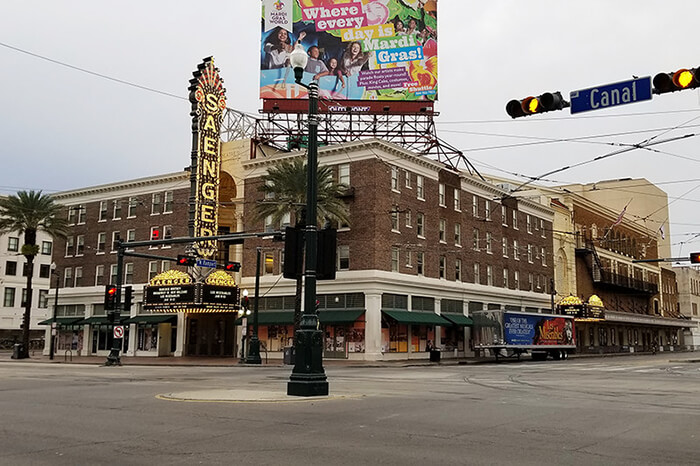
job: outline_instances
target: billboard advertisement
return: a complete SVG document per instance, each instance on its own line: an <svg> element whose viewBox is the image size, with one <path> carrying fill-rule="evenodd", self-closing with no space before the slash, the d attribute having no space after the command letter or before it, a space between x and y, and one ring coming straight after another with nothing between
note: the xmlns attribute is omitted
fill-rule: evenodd
<svg viewBox="0 0 700 466"><path fill-rule="evenodd" d="M573 319L546 315L534 315L506 312L503 319L504 337L506 344L513 345L574 345L574 336Z"/></svg>
<svg viewBox="0 0 700 466"><path fill-rule="evenodd" d="M337 103L342 107L347 101L410 102L432 104L437 98L437 0L262 0L262 30L260 56L260 97L264 100L304 99L308 96L305 88L294 83L294 72L289 65L289 55L297 44L301 45L309 57L302 82L307 84L315 79L319 82L320 97Z"/></svg>

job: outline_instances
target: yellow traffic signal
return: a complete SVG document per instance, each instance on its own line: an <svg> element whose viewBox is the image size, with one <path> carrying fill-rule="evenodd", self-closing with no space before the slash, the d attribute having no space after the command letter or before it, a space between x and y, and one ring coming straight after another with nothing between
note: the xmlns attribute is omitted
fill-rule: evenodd
<svg viewBox="0 0 700 466"><path fill-rule="evenodd" d="M661 94L700 87L700 68L690 69L683 68L671 73L660 73L655 76L653 80L654 90L653 90L655 94Z"/></svg>
<svg viewBox="0 0 700 466"><path fill-rule="evenodd" d="M519 100L510 100L506 106L506 111L511 118L516 118L536 114L543 113L555 110L560 110L571 105L563 98L560 92L554 92L552 93L545 93L536 97L532 96Z"/></svg>
<svg viewBox="0 0 700 466"><path fill-rule="evenodd" d="M700 252L692 252L694 253L690 253L690 262L694 264L696 264L700 263Z"/></svg>
<svg viewBox="0 0 700 466"><path fill-rule="evenodd" d="M676 86L683 89L688 88L692 83L694 79L694 75L691 71L686 69L678 70L674 75L673 81Z"/></svg>

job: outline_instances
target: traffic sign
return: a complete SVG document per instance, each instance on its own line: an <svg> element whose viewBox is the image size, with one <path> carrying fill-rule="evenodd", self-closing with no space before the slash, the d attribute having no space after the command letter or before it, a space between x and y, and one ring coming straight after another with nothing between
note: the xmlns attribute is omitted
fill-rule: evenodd
<svg viewBox="0 0 700 466"><path fill-rule="evenodd" d="M608 84L581 90L574 91L570 92L571 114L613 107L652 99L652 95L651 76L631 80Z"/></svg>
<svg viewBox="0 0 700 466"><path fill-rule="evenodd" d="M196 265L201 267L216 268L217 264L216 260L206 259L202 258L198 258L196 262Z"/></svg>
<svg viewBox="0 0 700 466"><path fill-rule="evenodd" d="M124 335L124 326L120 326L115 326L113 332L113 337L117 339L119 339L123 337Z"/></svg>

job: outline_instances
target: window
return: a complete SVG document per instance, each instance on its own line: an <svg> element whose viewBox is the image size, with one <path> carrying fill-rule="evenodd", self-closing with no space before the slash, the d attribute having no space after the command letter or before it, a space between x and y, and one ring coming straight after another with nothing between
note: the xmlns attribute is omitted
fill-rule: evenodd
<svg viewBox="0 0 700 466"><path fill-rule="evenodd" d="M398 232L399 230L399 216L398 207L394 206L391 213L391 227L392 231Z"/></svg>
<svg viewBox="0 0 700 466"><path fill-rule="evenodd" d="M509 288L509 272L507 268L504 268L503 271L503 287L505 288Z"/></svg>
<svg viewBox="0 0 700 466"><path fill-rule="evenodd" d="M446 270L445 272L446 264L446 260L445 256L440 256L439 259L439 278L444 279L446 278Z"/></svg>
<svg viewBox="0 0 700 466"><path fill-rule="evenodd" d="M100 201L99 206L98 222L103 222L107 220L107 201Z"/></svg>
<svg viewBox="0 0 700 466"><path fill-rule="evenodd" d="M104 265L97 265L95 269L95 286L100 286L105 284L104 279L104 275L105 269Z"/></svg>
<svg viewBox="0 0 700 466"><path fill-rule="evenodd" d="M77 206L69 206L68 209L68 225L72 225L76 224L77 220Z"/></svg>
<svg viewBox="0 0 700 466"><path fill-rule="evenodd" d="M173 212L174 196L172 191L168 191L164 193L163 213L171 213Z"/></svg>
<svg viewBox="0 0 700 466"><path fill-rule="evenodd" d="M531 216L528 214L527 213L526 220L526 229L529 234L532 234L532 225Z"/></svg>
<svg viewBox="0 0 700 466"><path fill-rule="evenodd" d="M170 261L166 260L165 260L161 262L161 272L164 272L170 270L172 265Z"/></svg>
<svg viewBox="0 0 700 466"><path fill-rule="evenodd" d="M131 242L135 241L136 237L136 233L135 229L129 229L128 231L127 229L127 234L126 238L127 242Z"/></svg>
<svg viewBox="0 0 700 466"><path fill-rule="evenodd" d="M417 217L416 232L418 237L425 237L424 224L425 218L423 213L417 213Z"/></svg>
<svg viewBox="0 0 700 466"><path fill-rule="evenodd" d="M461 247L461 224L457 223L455 224L454 233L454 237L455 245Z"/></svg>
<svg viewBox="0 0 700 466"><path fill-rule="evenodd" d="M502 239L502 251L503 257L508 257L508 239L504 237Z"/></svg>
<svg viewBox="0 0 700 466"><path fill-rule="evenodd" d="M473 265L474 283L476 284L480 284L481 280L480 279L480 267L479 263L474 263Z"/></svg>
<svg viewBox="0 0 700 466"><path fill-rule="evenodd" d="M19 238L17 237L9 237L8 240L8 251L13 252L17 252L19 249Z"/></svg>
<svg viewBox="0 0 700 466"><path fill-rule="evenodd" d="M405 187L409 189L411 189L411 173L407 171L404 171L405 179Z"/></svg>
<svg viewBox="0 0 700 466"><path fill-rule="evenodd" d="M106 232L102 232L98 233L96 252L98 254L104 253L105 252L106 240Z"/></svg>
<svg viewBox="0 0 700 466"><path fill-rule="evenodd" d="M545 221L541 219L539 220L540 226L541 235L544 239L546 236L546 232L544 222Z"/></svg>
<svg viewBox="0 0 700 466"><path fill-rule="evenodd" d="M150 228L150 240L152 241L156 241L161 239L160 234L160 227L156 226ZM157 246L152 245L151 248L156 248Z"/></svg>
<svg viewBox="0 0 700 466"><path fill-rule="evenodd" d="M85 224L86 220L86 213L87 211L86 206L82 205L77 206L77 212L78 224Z"/></svg>
<svg viewBox="0 0 700 466"><path fill-rule="evenodd" d="M513 240L513 259L518 260L520 260L519 255L518 242L517 240Z"/></svg>
<svg viewBox="0 0 700 466"><path fill-rule="evenodd" d="M39 273L39 277L42 278L48 278L50 277L51 269L49 264L40 264Z"/></svg>
<svg viewBox="0 0 700 466"><path fill-rule="evenodd" d="M487 221L491 221L491 205L490 201L486 200L485 203L485 218Z"/></svg>
<svg viewBox="0 0 700 466"><path fill-rule="evenodd" d="M158 261L150 261L148 270L149 270L148 278L149 282L158 275L159 271L159 265Z"/></svg>
<svg viewBox="0 0 700 466"><path fill-rule="evenodd" d="M423 275L424 273L424 253L422 252L417 252L416 255L416 264L417 274L419 275Z"/></svg>
<svg viewBox="0 0 700 466"><path fill-rule="evenodd" d="M274 273L274 257L273 253L269 252L268 252L264 254L264 265L263 263L264 270L264 274L268 275Z"/></svg>
<svg viewBox="0 0 700 466"><path fill-rule="evenodd" d="M120 234L118 231L114 231L113 233L112 231L112 237L111 252L116 252L118 248L118 244L120 240Z"/></svg>
<svg viewBox="0 0 700 466"><path fill-rule="evenodd" d="M52 253L52 242L48 241L42 241L41 252L42 255L51 255Z"/></svg>
<svg viewBox="0 0 700 466"><path fill-rule="evenodd" d="M487 285L489 286L493 286L493 269L491 265L487 265Z"/></svg>
<svg viewBox="0 0 700 466"><path fill-rule="evenodd" d="M75 268L74 281L74 286L77 287L82 286L83 272L83 268L81 267L77 267Z"/></svg>
<svg viewBox="0 0 700 466"><path fill-rule="evenodd" d="M78 256L82 256L84 255L85 243L85 239L84 235L78 235L76 238L76 254L75 252L76 257Z"/></svg>
<svg viewBox="0 0 700 466"><path fill-rule="evenodd" d="M478 209L478 199L476 196L472 196L472 211L473 217L477 217L479 216Z"/></svg>
<svg viewBox="0 0 700 466"><path fill-rule="evenodd" d="M408 228L412 228L412 220L411 215L411 211L410 209L405 211L405 226Z"/></svg>
<svg viewBox="0 0 700 466"><path fill-rule="evenodd" d="M416 175L416 188L417 198L420 200L424 200L424 177L421 175Z"/></svg>
<svg viewBox="0 0 700 466"><path fill-rule="evenodd" d="M273 217L274 216L270 215L265 218L265 224L264 231L267 232L273 232L274 230Z"/></svg>
<svg viewBox="0 0 700 466"><path fill-rule="evenodd" d="M503 226L507 226L508 225L507 220L507 210L506 206L501 206L501 210L502 224Z"/></svg>
<svg viewBox="0 0 700 466"><path fill-rule="evenodd" d="M542 267L543 266L547 266L546 254L546 250L545 247L541 247L541 253L540 251Z"/></svg>
<svg viewBox="0 0 700 466"><path fill-rule="evenodd" d="M25 263L21 264L23 265L22 270L23 268L22 275L23 277L27 277L29 273L28 265L29 264L25 262Z"/></svg>
<svg viewBox="0 0 700 466"><path fill-rule="evenodd" d="M474 229L473 232L473 250L478 251L479 249L479 231L478 229Z"/></svg>
<svg viewBox="0 0 700 466"><path fill-rule="evenodd" d="M39 292L38 303L38 307L44 309L48 308L48 290L42 289Z"/></svg>
<svg viewBox="0 0 700 466"><path fill-rule="evenodd" d="M461 191L458 189L454 189L453 194L454 192L454 210L457 211L461 211Z"/></svg>
<svg viewBox="0 0 700 466"><path fill-rule="evenodd" d="M136 208L139 202L138 198L132 197L128 198L128 203L127 216L128 218L132 218L136 217Z"/></svg>
<svg viewBox="0 0 700 466"><path fill-rule="evenodd" d="M462 279L462 263L461 259L456 259L455 264L455 280L457 281L461 281Z"/></svg>
<svg viewBox="0 0 700 466"><path fill-rule="evenodd" d="M439 183L439 206L444 207L446 206L446 202L445 185L444 183Z"/></svg>
<svg viewBox="0 0 700 466"><path fill-rule="evenodd" d="M443 243L447 242L446 241L446 220L444 219L440 219L439 222L439 241Z"/></svg>
<svg viewBox="0 0 700 466"><path fill-rule="evenodd" d="M391 271L394 272L398 272L399 270L399 248L397 247L392 247L391 250Z"/></svg>
<svg viewBox="0 0 700 466"><path fill-rule="evenodd" d="M291 212L287 212L282 215L282 216L280 220L280 229L283 230L287 227L292 225L291 224Z"/></svg>
<svg viewBox="0 0 700 466"><path fill-rule="evenodd" d="M172 225L164 225L162 235L163 239L172 239ZM291 221L287 220L287 223L282 225L285 226L289 226ZM171 246L169 245L162 245L163 248L167 248ZM289 217L283 217L283 222L285 218L289 219Z"/></svg>
<svg viewBox="0 0 700 466"><path fill-rule="evenodd" d="M530 273L528 275L528 291L533 291L533 275L534 274Z"/></svg>
<svg viewBox="0 0 700 466"><path fill-rule="evenodd" d="M17 262L15 261L8 261L7 260L6 265L5 275L9 275L14 276L17 274Z"/></svg>
<svg viewBox="0 0 700 466"><path fill-rule="evenodd" d="M113 206L113 220L117 220L121 219L122 209L122 201L120 200L115 200Z"/></svg>
<svg viewBox="0 0 700 466"><path fill-rule="evenodd" d="M111 266L110 264L110 282L108 283L115 284L116 284L117 280L117 266L116 264L112 264Z"/></svg>
<svg viewBox="0 0 700 466"><path fill-rule="evenodd" d="M486 235L486 252L490 254L492 253L492 234L489 232L487 232Z"/></svg>
<svg viewBox="0 0 700 466"><path fill-rule="evenodd" d="M73 272L72 268L68 267L64 270L64 287L72 287L73 285Z"/></svg>
<svg viewBox="0 0 700 466"><path fill-rule="evenodd" d="M517 210L513 210L512 215L512 226L514 229L518 229L518 223Z"/></svg>
<svg viewBox="0 0 700 466"><path fill-rule="evenodd" d="M350 187L350 164L340 164L338 167L338 183Z"/></svg>
<svg viewBox="0 0 700 466"><path fill-rule="evenodd" d="M527 247L527 253L528 261L529 263L533 263L533 246L530 244L528 244Z"/></svg>
<svg viewBox="0 0 700 466"><path fill-rule="evenodd" d="M518 290L520 289L519 276L519 271L515 270L517 271L514 271L514 287L517 291Z"/></svg>
<svg viewBox="0 0 700 466"><path fill-rule="evenodd" d="M342 245L338 247L338 270L350 270L349 263L349 245Z"/></svg>
<svg viewBox="0 0 700 466"><path fill-rule="evenodd" d="M4 297L4 307L14 307L15 299L15 288L7 287L5 288Z"/></svg>
<svg viewBox="0 0 700 466"><path fill-rule="evenodd" d="M160 193L153 193L152 197L151 214L151 215L155 215L160 214L163 208L162 198L162 194Z"/></svg>
<svg viewBox="0 0 700 466"><path fill-rule="evenodd" d="M124 284L133 284L134 264L132 263L127 263L125 264L124 265L124 270L125 274L124 279Z"/></svg>
<svg viewBox="0 0 700 466"><path fill-rule="evenodd" d="M391 167L391 186L392 190L397 191L399 191L398 170L398 167Z"/></svg>
<svg viewBox="0 0 700 466"><path fill-rule="evenodd" d="M66 245L65 256L68 257L73 256L74 252L74 237L68 237L66 240Z"/></svg>

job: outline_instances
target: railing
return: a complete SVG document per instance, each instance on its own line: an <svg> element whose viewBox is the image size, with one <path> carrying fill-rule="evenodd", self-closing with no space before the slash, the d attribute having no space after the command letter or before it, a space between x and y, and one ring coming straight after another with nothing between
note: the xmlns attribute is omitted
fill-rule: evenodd
<svg viewBox="0 0 700 466"><path fill-rule="evenodd" d="M617 286L650 294L658 294L658 285L654 283L634 278L624 275L617 274L604 270L600 270L600 283Z"/></svg>

